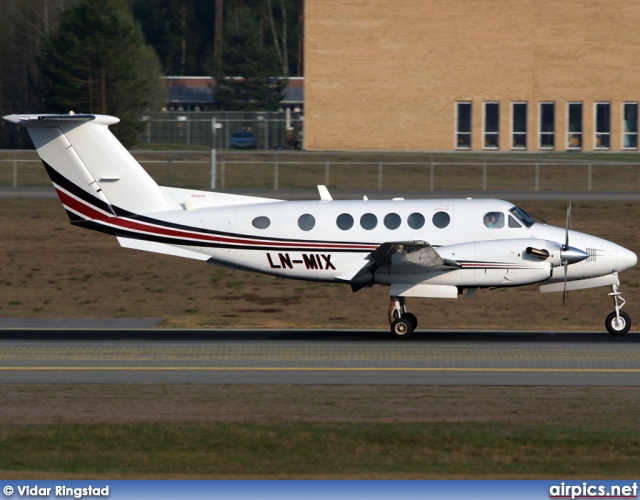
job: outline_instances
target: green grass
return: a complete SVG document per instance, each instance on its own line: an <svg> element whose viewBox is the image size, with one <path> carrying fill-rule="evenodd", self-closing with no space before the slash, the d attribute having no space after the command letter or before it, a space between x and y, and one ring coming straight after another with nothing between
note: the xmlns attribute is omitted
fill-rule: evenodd
<svg viewBox="0 0 640 500"><path fill-rule="evenodd" d="M0 425L0 470L68 474L95 473L131 476L150 474L180 474L188 476L248 476L269 475L316 476L401 475L406 474L450 476L463 473L468 477L496 476L525 477L591 476L604 478L637 476L640 472L640 435L630 427L584 428L577 426L531 426L516 424L477 424L433 422L413 423L278 423L268 424L232 423L132 425L126 424Z"/></svg>

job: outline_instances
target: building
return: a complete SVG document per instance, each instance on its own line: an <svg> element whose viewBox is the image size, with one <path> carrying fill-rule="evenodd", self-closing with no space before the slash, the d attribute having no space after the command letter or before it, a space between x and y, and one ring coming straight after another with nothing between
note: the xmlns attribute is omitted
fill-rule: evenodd
<svg viewBox="0 0 640 500"><path fill-rule="evenodd" d="M636 151L638 147L638 103L640 99L640 0L425 0L339 0L305 0L305 150L500 151Z"/></svg>
<svg viewBox="0 0 640 500"><path fill-rule="evenodd" d="M212 88L215 84L214 78L206 76L171 76L163 78L167 89L167 100L164 111L197 112L212 110L213 105L213 95ZM288 81L280 107L280 111L299 113L304 109L304 79L300 77L290 77Z"/></svg>

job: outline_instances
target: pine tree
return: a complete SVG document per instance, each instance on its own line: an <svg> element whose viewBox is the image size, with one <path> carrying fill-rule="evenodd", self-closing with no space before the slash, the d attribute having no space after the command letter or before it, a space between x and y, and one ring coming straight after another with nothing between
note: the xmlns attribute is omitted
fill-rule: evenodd
<svg viewBox="0 0 640 500"><path fill-rule="evenodd" d="M114 128L114 133L127 145L133 144L142 124L139 120L140 113L155 103L159 103L164 98L164 89L160 77L161 73L157 57L151 47L146 44L141 30L130 14L127 6L118 0L80 0L62 12L59 31L45 41L45 53L40 63L46 87L45 98L48 109L54 112L78 112L112 114L121 118L121 124Z"/></svg>
<svg viewBox="0 0 640 500"><path fill-rule="evenodd" d="M227 17L224 27L224 35L221 58L221 63L214 68L213 75L216 80L216 84L213 90L216 109L246 111L272 111L277 109L283 93L284 81L276 77L281 74L273 44L265 44L258 20L252 11L243 5Z"/></svg>

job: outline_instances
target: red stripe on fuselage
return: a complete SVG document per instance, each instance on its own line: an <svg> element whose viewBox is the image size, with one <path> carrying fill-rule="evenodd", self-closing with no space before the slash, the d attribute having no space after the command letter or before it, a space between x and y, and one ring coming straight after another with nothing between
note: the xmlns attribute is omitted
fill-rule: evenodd
<svg viewBox="0 0 640 500"><path fill-rule="evenodd" d="M55 189L63 204L89 220L124 229L170 238L186 239L190 241L200 241L208 243L212 242L248 246L299 248L325 249L364 250L373 250L378 247L374 245L361 245L330 243L302 243L298 242L258 240L224 236L211 235L204 233L184 231L150 224L126 218L110 216L104 214L83 201L72 197L59 189Z"/></svg>

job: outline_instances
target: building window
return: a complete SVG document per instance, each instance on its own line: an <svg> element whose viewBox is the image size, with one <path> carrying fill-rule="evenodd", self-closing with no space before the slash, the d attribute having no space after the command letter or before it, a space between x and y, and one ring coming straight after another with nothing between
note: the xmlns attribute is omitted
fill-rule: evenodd
<svg viewBox="0 0 640 500"><path fill-rule="evenodd" d="M512 149L527 149L527 103L512 103Z"/></svg>
<svg viewBox="0 0 640 500"><path fill-rule="evenodd" d="M549 102L542 102L540 105L540 110L539 145L540 149L555 149L555 103Z"/></svg>
<svg viewBox="0 0 640 500"><path fill-rule="evenodd" d="M458 102L456 110L456 149L471 149L471 118L472 106L470 102Z"/></svg>
<svg viewBox="0 0 640 500"><path fill-rule="evenodd" d="M495 102L487 102L484 106L484 148L489 149L499 149L499 103Z"/></svg>
<svg viewBox="0 0 640 500"><path fill-rule="evenodd" d="M628 103L623 103L623 149L638 149L638 103Z"/></svg>
<svg viewBox="0 0 640 500"><path fill-rule="evenodd" d="M595 103L595 149L610 149L611 120L611 107L610 103Z"/></svg>
<svg viewBox="0 0 640 500"><path fill-rule="evenodd" d="M567 149L582 149L582 137L583 127L582 123L583 119L583 103L568 103L567 138Z"/></svg>

